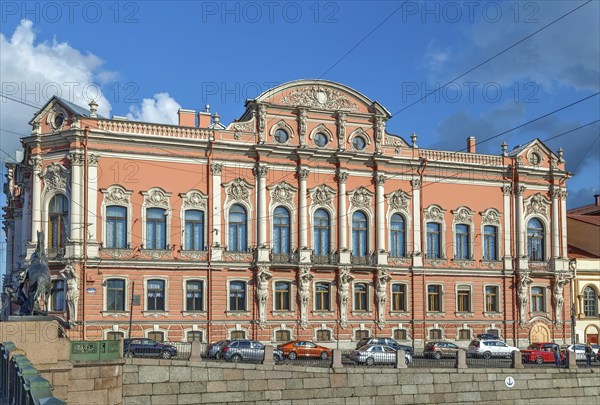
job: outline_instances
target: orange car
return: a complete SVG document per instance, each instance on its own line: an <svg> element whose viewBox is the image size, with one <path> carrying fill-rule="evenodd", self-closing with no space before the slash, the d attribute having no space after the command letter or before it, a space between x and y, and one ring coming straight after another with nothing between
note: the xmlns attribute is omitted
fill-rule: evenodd
<svg viewBox="0 0 600 405"><path fill-rule="evenodd" d="M282 350L284 355L291 360L294 360L298 357L308 357L326 359L331 358L332 354L332 350L309 341L295 340L279 346L277 347Z"/></svg>

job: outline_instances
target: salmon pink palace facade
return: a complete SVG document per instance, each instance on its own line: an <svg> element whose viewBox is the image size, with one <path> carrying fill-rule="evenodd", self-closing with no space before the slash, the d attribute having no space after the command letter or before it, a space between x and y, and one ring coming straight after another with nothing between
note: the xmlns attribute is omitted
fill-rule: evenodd
<svg viewBox="0 0 600 405"><path fill-rule="evenodd" d="M386 132L386 121L392 116L381 104L342 84L320 80L300 80L278 86L247 102L243 116L225 127L217 114L180 109L178 126L99 117L95 101L84 108L54 97L31 119L32 135L23 138L24 157L21 163L8 165L4 224L8 237L8 267L3 290L4 317L19 311L9 299L34 250L38 231L44 231L53 283L49 312L68 321L70 337L92 339L144 336L169 341L250 338L273 343L297 338L348 346L364 336L392 337L420 348L429 339L447 339L466 346L478 333L493 333L521 347L532 341L571 341L571 270L567 257L565 165L561 151L553 152L537 139L509 150L505 143L496 155L476 153L476 139L469 136L465 153L419 148L416 134L409 141Z"/></svg>

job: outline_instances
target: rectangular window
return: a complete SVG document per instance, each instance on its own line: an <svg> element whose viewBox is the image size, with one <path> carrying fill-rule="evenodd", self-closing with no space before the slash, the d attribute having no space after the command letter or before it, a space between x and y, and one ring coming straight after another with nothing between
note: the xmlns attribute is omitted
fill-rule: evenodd
<svg viewBox="0 0 600 405"><path fill-rule="evenodd" d="M439 329L431 329L429 333L430 339L433 340L437 340L442 339L442 331Z"/></svg>
<svg viewBox="0 0 600 405"><path fill-rule="evenodd" d="M406 329L395 329L394 332L394 339L400 341L407 340L407 333Z"/></svg>
<svg viewBox="0 0 600 405"><path fill-rule="evenodd" d="M190 280L186 282L186 311L203 311L203 281Z"/></svg>
<svg viewBox="0 0 600 405"><path fill-rule="evenodd" d="M484 245L483 260L491 260L489 261L497 260L497 228L494 226L484 226Z"/></svg>
<svg viewBox="0 0 600 405"><path fill-rule="evenodd" d="M165 311L165 280L148 280L147 285L147 311Z"/></svg>
<svg viewBox="0 0 600 405"><path fill-rule="evenodd" d="M58 312L65 312L65 281L61 279L56 280L52 280L52 288L51 311Z"/></svg>
<svg viewBox="0 0 600 405"><path fill-rule="evenodd" d="M427 223L427 245L426 258L441 258L441 225L438 223Z"/></svg>
<svg viewBox="0 0 600 405"><path fill-rule="evenodd" d="M355 333L355 340L359 341L360 340L366 338L368 338L370 335L368 330L356 330Z"/></svg>
<svg viewBox="0 0 600 405"><path fill-rule="evenodd" d="M534 312L545 312L545 296L543 287L531 287L531 306L532 304L531 311Z"/></svg>
<svg viewBox="0 0 600 405"><path fill-rule="evenodd" d="M185 242L184 246L186 250L194 250L199 251L204 250L204 212L197 210L185 210L185 228L184 232L185 238Z"/></svg>
<svg viewBox="0 0 600 405"><path fill-rule="evenodd" d="M106 236L105 247L111 249L125 249L127 246L127 208L120 206L108 206L106 210Z"/></svg>
<svg viewBox="0 0 600 405"><path fill-rule="evenodd" d="M459 330L459 340L471 340L471 331L468 329L463 329Z"/></svg>
<svg viewBox="0 0 600 405"><path fill-rule="evenodd" d="M197 341L202 342L203 340L203 335L202 331L188 331L186 335L187 341L188 342Z"/></svg>
<svg viewBox="0 0 600 405"><path fill-rule="evenodd" d="M469 226L464 224L457 224L455 227L456 237L455 248L456 246L455 258L463 260L470 259L469 238Z"/></svg>
<svg viewBox="0 0 600 405"><path fill-rule="evenodd" d="M441 285L430 285L427 287L428 295L428 312L441 312L441 301L442 289Z"/></svg>
<svg viewBox="0 0 600 405"><path fill-rule="evenodd" d="M290 299L291 283L287 282L275 282L275 310L280 311L290 311Z"/></svg>
<svg viewBox="0 0 600 405"><path fill-rule="evenodd" d="M499 305L498 286L485 286L485 304L486 312L499 312Z"/></svg>
<svg viewBox="0 0 600 405"><path fill-rule="evenodd" d="M242 281L231 281L229 287L229 311L246 311L246 283Z"/></svg>
<svg viewBox="0 0 600 405"><path fill-rule="evenodd" d="M276 341L279 342L287 342L291 341L291 336L290 331L286 330L277 330L276 333Z"/></svg>
<svg viewBox="0 0 600 405"><path fill-rule="evenodd" d="M146 211L146 238L145 249L166 249L166 222L167 214L166 210L158 208L148 208Z"/></svg>
<svg viewBox="0 0 600 405"><path fill-rule="evenodd" d="M163 342L164 340L164 333L161 331L153 331L148 333L148 338L158 342Z"/></svg>
<svg viewBox="0 0 600 405"><path fill-rule="evenodd" d="M331 311L330 304L330 284L323 282L318 282L315 286L315 310L320 311Z"/></svg>
<svg viewBox="0 0 600 405"><path fill-rule="evenodd" d="M107 293L106 310L109 311L125 311L125 280L119 279L110 279L106 281L106 295Z"/></svg>
<svg viewBox="0 0 600 405"><path fill-rule="evenodd" d="M368 311L368 285L364 283L358 283L354 285L354 311Z"/></svg>
<svg viewBox="0 0 600 405"><path fill-rule="evenodd" d="M407 286L408 285L404 284L397 283L392 285L392 311L403 312L407 311Z"/></svg>
<svg viewBox="0 0 600 405"><path fill-rule="evenodd" d="M457 312L471 312L471 293L470 286L459 286L457 290Z"/></svg>
<svg viewBox="0 0 600 405"><path fill-rule="evenodd" d="M331 341L331 332L328 330L321 329L316 331L316 340L319 342L327 342Z"/></svg>

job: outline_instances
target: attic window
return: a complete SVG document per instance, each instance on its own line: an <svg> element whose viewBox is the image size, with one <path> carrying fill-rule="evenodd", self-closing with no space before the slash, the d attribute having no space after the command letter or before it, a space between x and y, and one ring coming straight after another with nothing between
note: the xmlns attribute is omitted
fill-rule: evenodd
<svg viewBox="0 0 600 405"><path fill-rule="evenodd" d="M531 154L529 159L531 164L536 166L540 164L541 159L539 154L534 152L534 153Z"/></svg>
<svg viewBox="0 0 600 405"><path fill-rule="evenodd" d="M55 115L53 121L52 120L52 125L54 129L60 129L63 125L65 121L65 116L63 113L59 113Z"/></svg>

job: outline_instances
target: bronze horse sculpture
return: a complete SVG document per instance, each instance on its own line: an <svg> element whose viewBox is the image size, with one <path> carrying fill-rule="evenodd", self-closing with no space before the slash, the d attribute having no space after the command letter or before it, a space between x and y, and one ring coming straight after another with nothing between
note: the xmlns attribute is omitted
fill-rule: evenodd
<svg viewBox="0 0 600 405"><path fill-rule="evenodd" d="M20 306L20 315L32 315L38 313L48 314L48 303L51 292L51 278L44 246L44 232L37 232L37 245L36 250L32 254L30 263L25 273L24 279L19 287L17 297L17 302ZM39 303L42 294L44 297L44 311L41 311ZM27 284L27 295L24 291Z"/></svg>

